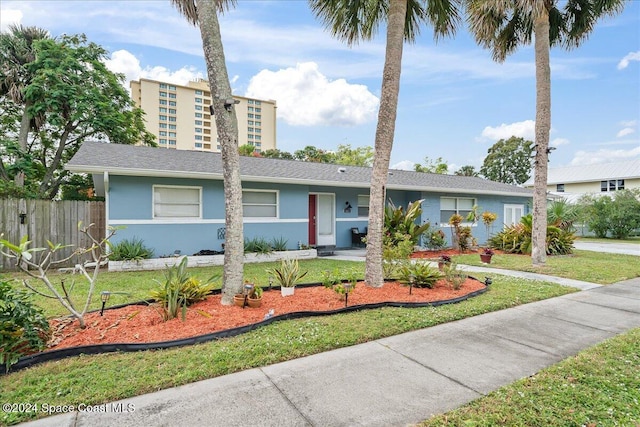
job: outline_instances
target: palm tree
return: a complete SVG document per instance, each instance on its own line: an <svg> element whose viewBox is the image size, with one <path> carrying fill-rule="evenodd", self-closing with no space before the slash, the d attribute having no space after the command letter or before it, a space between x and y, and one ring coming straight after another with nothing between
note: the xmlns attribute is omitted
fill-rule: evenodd
<svg viewBox="0 0 640 427"><path fill-rule="evenodd" d="M212 106L220 141L223 166L225 205L225 224L226 228L223 276L223 291L222 304L229 305L233 304L233 295L242 292L243 280L243 257L244 249L243 226L242 191L240 175L237 119L224 54L218 18L218 14L236 5L234 0L171 0L172 4L185 16L190 23L197 25L200 29L212 100Z"/></svg>
<svg viewBox="0 0 640 427"><path fill-rule="evenodd" d="M27 151L28 137L30 129L41 121L36 118L35 123L28 111L29 104L24 95L24 90L32 80L33 76L27 69L27 65L35 60L34 41L50 38L47 30L36 27L24 27L20 25L10 25L7 32L0 34L0 97L6 97L23 108L21 122L18 137L18 143L23 155ZM21 172L16 175L16 184L22 187L25 173Z"/></svg>
<svg viewBox="0 0 640 427"><path fill-rule="evenodd" d="M588 36L599 18L621 12L624 6L624 0L568 0L562 11L557 7L557 0L466 0L470 28L477 42L484 47L491 49L494 60L502 62L521 45L530 44L533 36L536 68L536 108L534 182L532 243L532 265L543 265L546 261L546 236L547 218L546 197L549 144L549 136L551 124L551 78L549 54L551 46L560 45L568 49L579 46Z"/></svg>
<svg viewBox="0 0 640 427"><path fill-rule="evenodd" d="M419 30L419 25L424 22L433 25L436 39L440 36L453 34L459 18L457 7L458 0L345 0L308 0L312 10L331 31L334 36L352 45L361 40L369 40L373 38L380 23L386 20L387 26L385 60L382 79L381 95L374 149L375 153L371 179L365 280L368 285L378 287L383 286L382 251L382 240L385 194L390 158L393 142L399 90L403 47L404 41L414 42Z"/></svg>

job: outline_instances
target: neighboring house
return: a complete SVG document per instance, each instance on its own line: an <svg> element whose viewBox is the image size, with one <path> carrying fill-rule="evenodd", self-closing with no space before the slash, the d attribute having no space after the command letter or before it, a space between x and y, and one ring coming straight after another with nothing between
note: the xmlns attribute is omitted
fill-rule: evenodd
<svg viewBox="0 0 640 427"><path fill-rule="evenodd" d="M552 168L548 168L547 190L550 194L563 197L570 202L576 202L583 194L607 194L624 189L640 188L640 159L610 163ZM526 188L533 188L534 179L533 177L523 184Z"/></svg>
<svg viewBox="0 0 640 427"><path fill-rule="evenodd" d="M132 97L136 105L145 112L146 129L157 137L158 146L171 149L209 151L220 152L215 121L210 109L211 97L208 80L202 79L190 82L185 86L142 78L137 81L130 81ZM258 152L276 148L276 102L272 100L263 100L233 95L238 125L239 145L252 144Z"/></svg>
<svg viewBox="0 0 640 427"><path fill-rule="evenodd" d="M116 234L114 242L135 237L142 239L158 256L171 254L178 249L183 254L192 254L204 249L220 250L224 241L225 211L221 157L219 153L167 150L150 147L86 142L66 166L71 172L92 174L97 193L106 196L106 220L108 226L127 226ZM286 239L291 250L300 245L352 247L351 228L364 232L368 219L370 168L241 156L240 165L243 189L244 238ZM494 223L493 232L500 230L503 224L518 222L521 216L527 213L532 194L531 190L474 177L432 174L390 169L386 196L397 206L405 207L412 201L424 199L421 222L430 222L433 227L442 227L450 239L448 218L456 212L466 217L474 205L479 206L478 214L488 210L498 214L498 220ZM486 229L481 222L473 226L473 234L481 244L486 240Z"/></svg>

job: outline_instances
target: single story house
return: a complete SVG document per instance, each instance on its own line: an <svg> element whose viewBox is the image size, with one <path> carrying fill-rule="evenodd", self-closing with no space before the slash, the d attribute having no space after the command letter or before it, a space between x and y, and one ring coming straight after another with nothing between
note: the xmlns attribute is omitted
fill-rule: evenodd
<svg viewBox="0 0 640 427"><path fill-rule="evenodd" d="M204 249L221 251L225 236L225 203L223 191L222 159L219 153L168 149L94 142L85 142L66 167L70 172L92 174L96 192L106 198L106 226L126 226L113 237L114 244L124 239L139 238L159 256L173 254L177 249L182 254L190 255ZM289 249L297 249L300 245L352 247L352 229L356 228L363 234L367 225L371 168L241 156L240 167L243 191L244 238L285 239ZM498 231L503 225L516 222L528 212L532 196L532 190L473 177L433 174L391 169L388 176L387 197L398 207L423 198L421 223L427 222L444 230L447 238L451 238L448 221L453 212L466 216L476 204L479 212L490 211L499 215L492 232ZM481 221L473 226L473 234L480 243L486 242L487 232Z"/></svg>
<svg viewBox="0 0 640 427"><path fill-rule="evenodd" d="M572 203L578 201L580 197L586 194L606 194L612 196L615 191L626 189L640 188L640 159L629 160L606 163L548 168L547 189L550 194L557 197L561 197ZM522 185L527 188L533 188L534 184L533 176Z"/></svg>

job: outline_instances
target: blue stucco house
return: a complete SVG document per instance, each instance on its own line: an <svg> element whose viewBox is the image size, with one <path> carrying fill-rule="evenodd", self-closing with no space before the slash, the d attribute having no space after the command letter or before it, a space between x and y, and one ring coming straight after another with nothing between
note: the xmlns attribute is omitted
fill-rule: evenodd
<svg viewBox="0 0 640 427"><path fill-rule="evenodd" d="M92 142L85 142L65 167L71 172L92 174L96 192L106 198L106 226L126 226L114 236L113 243L124 239L139 238L158 255L169 255L177 251L190 255L204 249L221 251L224 240L225 214L221 155L216 153ZM240 163L243 190L244 238L287 239L289 249L297 249L299 245L352 247L352 227L363 231L367 225L371 168L241 156ZM467 214L475 204L480 212L489 211L499 214L494 229L516 222L528 212L532 194L531 190L479 178L390 170L387 187L387 198L397 206L405 206L412 201L424 199L422 221L441 228L450 236L448 220L453 213ZM473 235L482 244L487 238L485 227L480 222L473 227Z"/></svg>

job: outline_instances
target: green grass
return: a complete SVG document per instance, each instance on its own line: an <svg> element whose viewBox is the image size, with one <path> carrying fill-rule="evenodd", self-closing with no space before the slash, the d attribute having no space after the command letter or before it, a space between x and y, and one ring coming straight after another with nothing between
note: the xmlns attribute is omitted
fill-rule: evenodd
<svg viewBox="0 0 640 427"><path fill-rule="evenodd" d="M199 345L167 350L76 357L47 363L0 377L0 402L24 402L75 405L82 403L90 405L99 404L260 366L267 365L406 332L569 293L576 290L550 283L525 280L493 275L494 282L488 292L464 302L446 306L409 309L397 308L375 309L325 317L278 322L243 335ZM36 414L0 413L0 424L13 424L35 418ZM322 263L314 267L315 275L331 268ZM340 263L335 266L350 266L350 263Z"/></svg>
<svg viewBox="0 0 640 427"><path fill-rule="evenodd" d="M457 255L453 257L455 262L462 264L531 272L601 284L609 284L634 278L640 276L640 258L636 256L575 250L573 255L557 256L549 256L545 265L540 267L534 267L531 263L531 257L527 255L499 254L493 256L490 265L482 264L478 254Z"/></svg>
<svg viewBox="0 0 640 427"><path fill-rule="evenodd" d="M471 427L507 425L514 426L640 426L640 327L599 344L540 372L531 377L510 384L458 409L427 420L419 425L423 427L446 426L467 426Z"/></svg>
<svg viewBox="0 0 640 427"><path fill-rule="evenodd" d="M99 295L101 291L119 292L110 297L107 305L111 306L148 299L151 291L159 286L156 281L163 283L164 279L164 271L112 272L100 272L94 293L91 309L99 309L101 305ZM360 277L364 277L364 262L336 261L325 257L311 260L299 260L301 271L309 271L303 282L321 282L323 271L338 269L343 270L353 269L357 271ZM77 283L73 294L78 307L82 306L86 298L87 292L87 283L82 276L53 272L48 276L53 283L58 284L64 279L66 285L70 285L74 279ZM268 277L264 270L281 265L278 261L266 263L248 263L244 265L244 278L262 286L268 286ZM69 313L55 300L36 295L33 300L44 309L47 317L61 316ZM213 276L217 276L218 289L220 287L222 272L222 265L212 267L189 268L188 271L191 276L203 281L209 280ZM5 274L0 274L0 278L8 279L13 278L20 280L27 277L24 273ZM29 278L29 282L42 292L47 292L46 288L38 280ZM14 286L22 286L18 280Z"/></svg>

